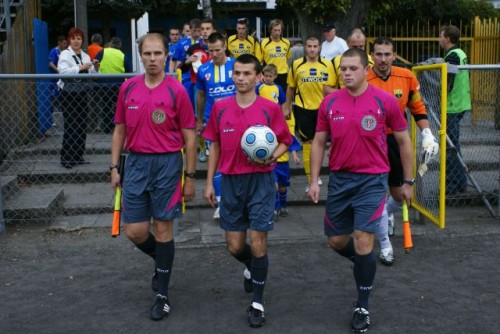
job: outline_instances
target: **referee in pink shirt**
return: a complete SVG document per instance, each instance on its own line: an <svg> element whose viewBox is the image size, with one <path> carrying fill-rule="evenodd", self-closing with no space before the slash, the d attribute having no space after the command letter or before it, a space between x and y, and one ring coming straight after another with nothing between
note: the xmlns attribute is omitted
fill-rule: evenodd
<svg viewBox="0 0 500 334"><path fill-rule="evenodd" d="M246 53L235 60L232 77L236 87L236 96L228 97L214 103L207 126L202 134L204 138L211 141L206 186L204 193L205 198L213 207L216 202L213 180L217 167L221 174L222 196L220 206L220 227L225 230L227 247L232 256L247 266L244 273L244 287L246 292L253 292L252 302L248 310L248 322L251 327L261 327L265 322L263 296L269 264L267 253L267 233L274 228L274 200L275 196L274 169L277 158L287 151L292 139L283 114L279 105L255 94L255 87L257 78L261 71L261 64L255 56ZM246 129L254 125L266 125L274 131L279 144L271 159L258 162L250 162L244 154L240 144L241 138ZM246 242L247 230L249 230L250 246Z"/></svg>
<svg viewBox="0 0 500 334"><path fill-rule="evenodd" d="M185 89L175 78L165 75L164 67L168 53L168 42L161 34L151 33L142 37L139 42L139 50L146 74L130 79L121 85L117 102L115 117L115 128L112 141L111 172L111 182L113 187L119 187L123 180L122 212L127 237L142 251L154 259L155 265L152 287L157 293L155 303L151 310L151 319L160 320L170 313L170 302L168 298L168 286L174 258L173 220L182 216L182 197L186 201L191 201L195 194L196 150L196 123L193 109ZM124 180L120 179L117 169L123 146L130 152L126 163ZM186 155L185 174L185 183L182 185L183 158L181 150L184 146ZM153 217L153 233L150 232L150 221Z"/></svg>
<svg viewBox="0 0 500 334"><path fill-rule="evenodd" d="M378 228L385 203L389 167L386 129L390 127L399 146L405 179L411 179L413 171L413 158L411 142L407 129L407 125L395 98L389 94L368 84L365 77L369 69L367 54L362 49L353 48L343 53L340 65L340 71L345 87L326 96L320 105L316 130L311 151L311 183L308 195L316 204L319 199L320 188L317 183L328 137L331 138L329 161L330 173L324 223L324 230L331 248L354 263L354 275L358 296L351 323L353 332L366 332L370 324L368 301L372 288L376 271L376 258L373 250L374 234ZM408 202L412 195L412 187L405 183L402 188L402 197Z"/></svg>

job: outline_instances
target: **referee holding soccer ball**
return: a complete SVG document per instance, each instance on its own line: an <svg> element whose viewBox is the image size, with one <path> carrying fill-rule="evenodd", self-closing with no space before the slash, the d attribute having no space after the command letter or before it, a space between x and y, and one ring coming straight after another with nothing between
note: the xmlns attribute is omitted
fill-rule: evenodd
<svg viewBox="0 0 500 334"><path fill-rule="evenodd" d="M253 292L252 302L248 310L248 322L251 327L261 327L265 323L263 295L269 264L267 253L267 232L273 229L275 187L273 170L276 159L287 151L292 139L280 107L275 103L256 95L255 88L257 78L261 71L261 64L255 56L245 53L236 59L233 68L233 79L237 91L235 96L225 98L216 102L213 106L207 126L202 134L205 139L211 141L204 197L213 207L216 203L213 180L217 167L222 174L222 199L220 204L220 225L225 231L227 247L231 255L246 266L244 273L244 288L247 293ZM252 125L265 125L273 130L279 143L270 160L250 161L244 154L240 144L241 136ZM249 230L250 246L246 242L247 230Z"/></svg>

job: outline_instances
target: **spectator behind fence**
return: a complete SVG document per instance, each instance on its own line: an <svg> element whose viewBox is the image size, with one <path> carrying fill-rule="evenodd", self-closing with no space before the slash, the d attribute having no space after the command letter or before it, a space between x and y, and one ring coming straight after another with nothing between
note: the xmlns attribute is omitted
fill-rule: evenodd
<svg viewBox="0 0 500 334"><path fill-rule="evenodd" d="M92 35L91 40L91 44L88 46L87 51L92 61L93 61L96 55L103 49L102 44L102 37L100 34L96 33Z"/></svg>
<svg viewBox="0 0 500 334"><path fill-rule="evenodd" d="M332 23L328 23L323 28L323 33L326 40L322 43L320 56L327 59L331 61L335 57L341 54L348 49L346 41L340 37L336 35L336 26Z"/></svg>
<svg viewBox="0 0 500 334"><path fill-rule="evenodd" d="M68 43L65 36L63 35L59 35L57 41L58 41L58 45L52 49L49 53L49 69L50 73L59 73L58 69L57 68L60 55L62 50L66 49L68 47Z"/></svg>
<svg viewBox="0 0 500 334"><path fill-rule="evenodd" d="M128 73L132 72L130 61L120 49L122 45L121 39L117 37L113 37L109 43L109 47L102 50L96 55L95 60L99 60L100 65L99 73L103 74L115 74ZM107 134L112 133L114 126L113 117L117 98L120 85L123 81L123 79L106 79L100 80L99 93L101 96L102 106L101 104L100 127L103 132Z"/></svg>
<svg viewBox="0 0 500 334"><path fill-rule="evenodd" d="M453 144L456 148L456 152L450 149L447 150L446 174L446 194L453 194L466 192L467 188L467 178L465 169L460 162L458 156L461 156L460 139L460 122L466 112L471 111L470 87L469 80L469 74L467 70L460 70L457 74L449 73L447 79L448 85L447 89L448 93L447 104L447 134ZM439 42L440 46L445 52L444 61L452 65L468 65L468 60L464 51L457 46L460 38L460 30L454 26L450 25L442 27L440 31Z"/></svg>
<svg viewBox="0 0 500 334"><path fill-rule="evenodd" d="M89 87L85 80L77 79L65 78L58 81L58 86L61 92L61 104L64 120L64 132L61 153L61 163L63 167L70 169L78 165L87 163L83 157L85 150L86 134L88 110L87 97L87 91ZM84 32L78 28L74 27L69 30L67 37L69 47L61 52L58 65L58 70L60 74L67 74L74 75L88 73L96 73L99 69L99 65L98 60L93 64L89 56L81 48L84 41Z"/></svg>
<svg viewBox="0 0 500 334"><path fill-rule="evenodd" d="M58 39L58 45L52 49L49 53L49 58L48 56L49 64L48 63L50 73L56 74L59 73L57 68L60 55L62 50L67 49L68 45L65 35L59 35L57 41ZM59 108L58 104L56 99L59 94L57 84L58 79L53 79L55 80L51 80L50 93L51 91L51 103L53 108L52 113L54 110L54 108ZM51 125L55 126L55 122Z"/></svg>

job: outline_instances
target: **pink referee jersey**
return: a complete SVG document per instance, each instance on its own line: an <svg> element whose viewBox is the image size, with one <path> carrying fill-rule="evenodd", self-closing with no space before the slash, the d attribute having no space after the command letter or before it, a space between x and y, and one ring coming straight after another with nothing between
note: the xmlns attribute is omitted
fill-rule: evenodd
<svg viewBox="0 0 500 334"><path fill-rule="evenodd" d="M121 85L116 107L115 124L126 124L127 140L125 146L128 150L138 153L167 153L180 151L184 145L181 129L194 129L196 125L193 109L184 87L175 79L167 75L162 83L153 89L148 88L144 83L145 77L142 75L128 80Z"/></svg>
<svg viewBox="0 0 500 334"><path fill-rule="evenodd" d="M326 97L320 105L316 130L318 132L329 132L331 137L331 144L329 162L329 168L333 171L344 171L357 173L374 174L386 173L390 170L388 158L387 139L386 131L388 127L400 132L407 129L407 124L400 110L396 99L388 93L369 85L367 90L361 95L356 97L349 94L346 88L336 91Z"/></svg>
<svg viewBox="0 0 500 334"><path fill-rule="evenodd" d="M248 127L255 125L265 125L271 128L275 133L279 143L283 143L289 146L292 142L292 138L287 126L284 116L279 105L264 98L259 96L253 104L246 108L242 108L237 104L235 95L218 101L213 106L209 122L202 135L207 140L219 142L220 148L219 171L223 174L242 174L273 171L274 166L264 167L258 167L249 163L241 148L240 143L243 134Z"/></svg>

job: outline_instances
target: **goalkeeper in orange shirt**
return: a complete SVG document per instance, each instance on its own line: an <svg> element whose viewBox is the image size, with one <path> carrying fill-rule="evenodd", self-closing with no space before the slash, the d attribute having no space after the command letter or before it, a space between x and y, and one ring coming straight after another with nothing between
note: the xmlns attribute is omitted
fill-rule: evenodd
<svg viewBox="0 0 500 334"><path fill-rule="evenodd" d="M424 159L426 163L439 155L439 146L430 128L425 105L420 96L420 84L412 72L406 69L391 65L397 57L392 40L386 37L380 37L375 40L371 55L374 63L367 76L368 83L395 96L403 114L408 107L422 135L422 149L424 153ZM391 266L394 261L394 255L392 245L388 237L394 233L394 212L401 212L401 187L405 183L413 186L415 179L404 179L400 158L399 150L391 129L389 129L387 141L390 166L389 182L390 195L386 202L379 228L376 234L380 244L381 251L379 259L385 265Z"/></svg>

